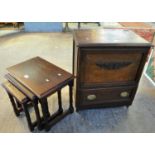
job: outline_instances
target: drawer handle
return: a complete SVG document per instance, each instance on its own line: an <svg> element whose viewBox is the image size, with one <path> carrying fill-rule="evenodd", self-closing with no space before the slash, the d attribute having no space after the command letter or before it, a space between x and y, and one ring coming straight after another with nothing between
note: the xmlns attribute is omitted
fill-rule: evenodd
<svg viewBox="0 0 155 155"><path fill-rule="evenodd" d="M123 68L131 64L133 62L127 61L129 62L106 62L98 61L100 62L96 62L96 65L101 68L109 70L111 70Z"/></svg>
<svg viewBox="0 0 155 155"><path fill-rule="evenodd" d="M96 95L92 94L93 95L88 95L87 98L88 100L92 100L91 101L96 99Z"/></svg>
<svg viewBox="0 0 155 155"><path fill-rule="evenodd" d="M124 98L128 97L129 95L130 94L126 91L122 92L121 92L120 96Z"/></svg>

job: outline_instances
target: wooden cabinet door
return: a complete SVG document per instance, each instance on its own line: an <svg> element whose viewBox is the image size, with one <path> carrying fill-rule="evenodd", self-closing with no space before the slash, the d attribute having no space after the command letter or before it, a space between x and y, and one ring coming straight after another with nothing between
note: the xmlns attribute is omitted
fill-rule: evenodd
<svg viewBox="0 0 155 155"><path fill-rule="evenodd" d="M80 66L80 81L84 86L91 85L99 85L109 83L117 84L131 82L136 82L137 73L142 61L144 49L138 48L111 48L103 49L82 49L81 52L80 57L81 61Z"/></svg>

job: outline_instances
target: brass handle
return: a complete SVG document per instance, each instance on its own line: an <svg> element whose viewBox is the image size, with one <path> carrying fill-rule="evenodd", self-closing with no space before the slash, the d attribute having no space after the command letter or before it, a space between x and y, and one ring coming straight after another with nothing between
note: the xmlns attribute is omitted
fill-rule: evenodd
<svg viewBox="0 0 155 155"><path fill-rule="evenodd" d="M87 98L88 100L92 100L91 101L96 99L96 95L92 94L93 95L88 95Z"/></svg>
<svg viewBox="0 0 155 155"><path fill-rule="evenodd" d="M129 95L130 94L126 91L122 92L121 92L120 96L124 98L128 97Z"/></svg>
<svg viewBox="0 0 155 155"><path fill-rule="evenodd" d="M109 70L111 70L123 68L131 64L133 62L128 61L124 62L105 62L100 61L96 62L96 65L101 68Z"/></svg>

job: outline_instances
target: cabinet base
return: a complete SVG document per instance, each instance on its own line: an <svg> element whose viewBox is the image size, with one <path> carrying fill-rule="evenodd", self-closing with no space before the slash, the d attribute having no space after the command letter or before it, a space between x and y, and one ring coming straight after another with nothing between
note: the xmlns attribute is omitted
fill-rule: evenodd
<svg viewBox="0 0 155 155"><path fill-rule="evenodd" d="M108 103L101 104L91 105L80 105L76 106L76 110L77 112L81 110L90 109L95 109L106 108L117 107L122 106L126 106L127 108L132 105L132 102L122 102L124 103L120 102L118 103L110 103L112 104Z"/></svg>

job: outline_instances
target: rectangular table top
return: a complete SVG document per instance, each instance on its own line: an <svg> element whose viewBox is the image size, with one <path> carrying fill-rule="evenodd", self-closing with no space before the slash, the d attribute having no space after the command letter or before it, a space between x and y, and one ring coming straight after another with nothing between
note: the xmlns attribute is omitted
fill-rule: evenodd
<svg viewBox="0 0 155 155"><path fill-rule="evenodd" d="M7 68L8 72L17 80L27 88L31 91L39 98L41 98L50 95L49 93L50 93L59 86L63 85L64 83L73 79L73 75L49 62L39 57L36 57L18 64Z"/></svg>

